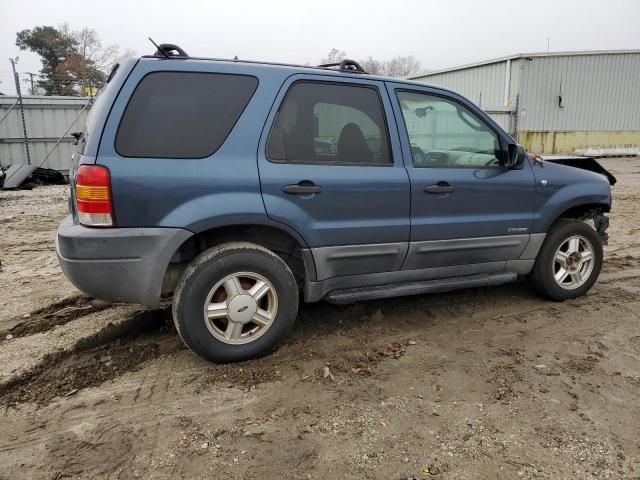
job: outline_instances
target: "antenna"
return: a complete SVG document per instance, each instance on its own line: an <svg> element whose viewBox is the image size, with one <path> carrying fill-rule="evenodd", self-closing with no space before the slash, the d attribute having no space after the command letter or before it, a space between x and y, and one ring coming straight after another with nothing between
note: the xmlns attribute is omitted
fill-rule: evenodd
<svg viewBox="0 0 640 480"><path fill-rule="evenodd" d="M157 43L150 37L148 37L149 41L155 46L157 50L156 54L159 53L163 55L167 58L169 59L170 57L168 53L159 47Z"/></svg>

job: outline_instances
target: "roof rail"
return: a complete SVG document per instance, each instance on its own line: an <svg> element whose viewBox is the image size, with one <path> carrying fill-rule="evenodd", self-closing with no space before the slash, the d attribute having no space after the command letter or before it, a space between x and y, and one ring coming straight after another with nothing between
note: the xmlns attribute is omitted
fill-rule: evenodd
<svg viewBox="0 0 640 480"><path fill-rule="evenodd" d="M174 44L159 44L157 52L156 50L155 55L160 56L158 55L173 57L189 57L189 55L180 47Z"/></svg>
<svg viewBox="0 0 640 480"><path fill-rule="evenodd" d="M356 73L361 73L366 74L367 72L363 69L359 63L354 60L349 59L345 59L340 62L336 63L330 63L318 65L318 67L323 68L327 68L338 67L338 70L347 72Z"/></svg>
<svg viewBox="0 0 640 480"><path fill-rule="evenodd" d="M162 44L158 45L149 36L150 41L157 49L153 56L161 56L167 58L175 57L176 58L189 58L189 55L180 47L174 44Z"/></svg>

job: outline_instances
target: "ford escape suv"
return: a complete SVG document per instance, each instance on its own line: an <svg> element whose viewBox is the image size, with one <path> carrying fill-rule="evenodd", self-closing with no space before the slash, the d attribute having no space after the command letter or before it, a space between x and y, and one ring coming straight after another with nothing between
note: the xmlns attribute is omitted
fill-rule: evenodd
<svg viewBox="0 0 640 480"><path fill-rule="evenodd" d="M496 123L466 98L446 89L366 74L355 61L312 67L190 57L176 45L161 45L154 55L119 62L93 106L74 155L71 173L70 215L59 227L56 252L65 275L81 290L99 299L157 306L163 296L173 295L173 317L179 334L189 348L205 359L222 362L242 360L268 353L283 339L296 317L299 299L339 303L505 283L527 275L538 290L554 301L577 297L589 290L600 273L614 178L594 161L572 165L532 158Z"/></svg>

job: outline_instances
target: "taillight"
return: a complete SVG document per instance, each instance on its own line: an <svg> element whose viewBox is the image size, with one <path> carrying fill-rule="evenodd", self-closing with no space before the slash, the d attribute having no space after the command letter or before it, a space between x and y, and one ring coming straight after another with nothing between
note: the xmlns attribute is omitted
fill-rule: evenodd
<svg viewBox="0 0 640 480"><path fill-rule="evenodd" d="M87 226L114 226L111 193L110 176L109 171L106 167L95 165L81 165L78 169L75 176L75 194L77 211L80 223Z"/></svg>

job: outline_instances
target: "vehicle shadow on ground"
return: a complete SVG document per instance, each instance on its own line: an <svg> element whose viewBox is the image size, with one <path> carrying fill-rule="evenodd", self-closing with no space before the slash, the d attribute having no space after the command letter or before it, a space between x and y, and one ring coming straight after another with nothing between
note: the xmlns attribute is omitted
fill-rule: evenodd
<svg viewBox="0 0 640 480"><path fill-rule="evenodd" d="M340 331L347 331L354 328L361 329L379 323L390 322L388 327L401 334L403 329L411 332L417 327L427 327L449 321L455 318L467 318L484 314L492 316L508 313L499 311L501 305L508 305L508 311L534 307L543 304L547 301L540 297L526 281L498 286L482 287L445 292L368 301L344 305L335 305L323 301L315 303L301 303L297 319L290 335L290 340L301 340L311 335L330 335Z"/></svg>

